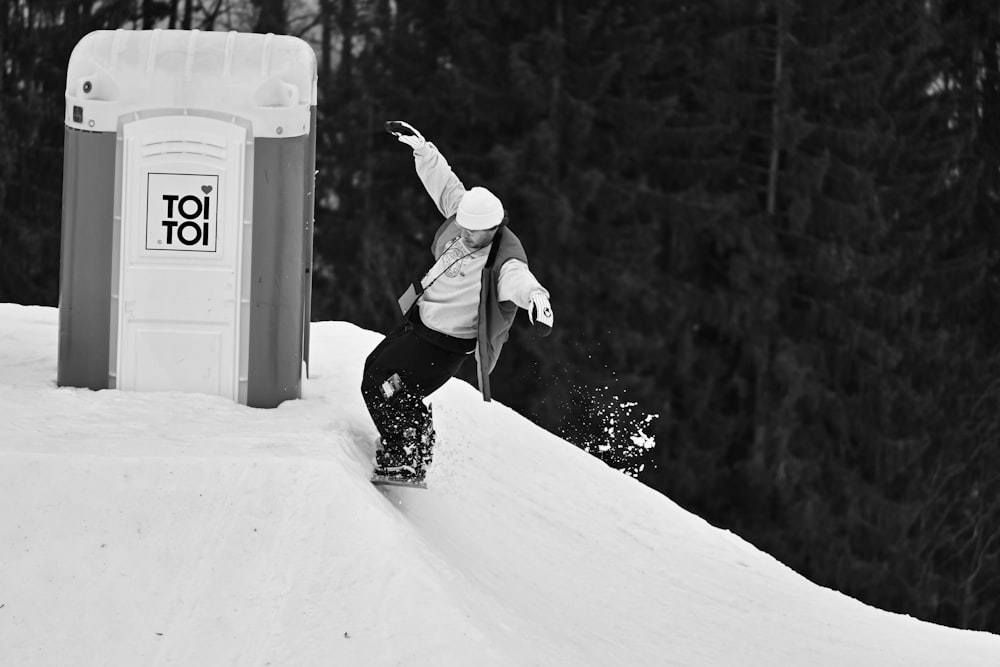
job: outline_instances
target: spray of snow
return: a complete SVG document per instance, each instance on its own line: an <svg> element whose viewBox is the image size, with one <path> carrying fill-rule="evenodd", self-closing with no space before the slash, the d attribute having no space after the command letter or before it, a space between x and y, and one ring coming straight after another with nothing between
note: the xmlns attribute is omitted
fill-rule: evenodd
<svg viewBox="0 0 1000 667"><path fill-rule="evenodd" d="M637 478L644 468L646 456L655 446L655 438L648 433L650 425L659 415L645 413L638 409L639 403L626 400L618 393L612 393L608 386L596 389L574 388L567 418L559 431L566 439L610 466Z"/></svg>

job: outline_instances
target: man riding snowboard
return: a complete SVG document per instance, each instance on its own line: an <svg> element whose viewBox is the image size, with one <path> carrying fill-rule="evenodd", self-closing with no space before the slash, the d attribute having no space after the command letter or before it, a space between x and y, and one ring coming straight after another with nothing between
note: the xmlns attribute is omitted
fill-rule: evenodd
<svg viewBox="0 0 1000 667"><path fill-rule="evenodd" d="M498 197L482 186L467 190L437 148L406 122L389 121L385 128L413 150L417 175L445 219L436 232L431 248L435 262L419 282L412 283L399 301L405 320L367 356L360 390L380 436L380 446L376 453L373 481L422 486L432 455L434 432L430 410L423 400L456 374L467 357L475 356L480 389L485 400L490 401L489 379L519 307L528 311L530 322L546 335L552 330L553 316L548 293L529 270L527 257L519 239L506 226L506 214Z"/></svg>

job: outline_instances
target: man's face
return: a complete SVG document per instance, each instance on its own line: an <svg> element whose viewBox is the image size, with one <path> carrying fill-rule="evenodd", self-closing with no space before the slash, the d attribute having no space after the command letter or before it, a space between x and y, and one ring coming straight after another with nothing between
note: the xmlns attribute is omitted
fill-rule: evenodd
<svg viewBox="0 0 1000 667"><path fill-rule="evenodd" d="M472 230L461 228L461 237L465 245L471 250L479 249L487 245L491 242L497 231L498 227L494 227L486 230Z"/></svg>

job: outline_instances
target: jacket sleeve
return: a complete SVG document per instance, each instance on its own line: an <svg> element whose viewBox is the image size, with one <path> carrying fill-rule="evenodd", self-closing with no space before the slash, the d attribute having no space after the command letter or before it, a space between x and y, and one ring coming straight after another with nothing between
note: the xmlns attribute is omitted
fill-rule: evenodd
<svg viewBox="0 0 1000 667"><path fill-rule="evenodd" d="M531 294L536 291L541 291L548 299L549 293L538 281L529 269L528 265L518 259L510 259L501 266L498 281L498 289L497 296L500 301L511 301L521 308L529 309Z"/></svg>
<svg viewBox="0 0 1000 667"><path fill-rule="evenodd" d="M414 151L415 166L417 174L429 195L443 216L447 219L456 213L459 203L466 193L466 189L460 180L454 173L447 161L434 144L429 142L423 147Z"/></svg>

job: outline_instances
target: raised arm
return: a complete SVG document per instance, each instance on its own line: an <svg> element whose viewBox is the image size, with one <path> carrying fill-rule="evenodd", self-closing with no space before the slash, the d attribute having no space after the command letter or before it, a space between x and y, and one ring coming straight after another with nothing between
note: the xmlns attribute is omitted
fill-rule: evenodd
<svg viewBox="0 0 1000 667"><path fill-rule="evenodd" d="M454 173L447 161L434 144L430 143L412 126L402 121L388 121L385 128L397 137L399 141L413 149L416 172L429 195L443 216L447 218L455 214L459 204L466 192L466 188Z"/></svg>

